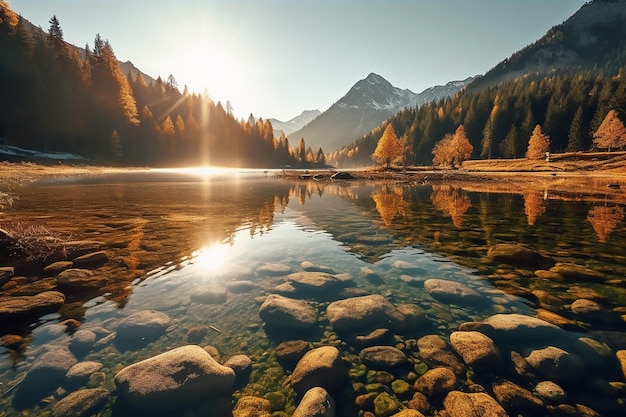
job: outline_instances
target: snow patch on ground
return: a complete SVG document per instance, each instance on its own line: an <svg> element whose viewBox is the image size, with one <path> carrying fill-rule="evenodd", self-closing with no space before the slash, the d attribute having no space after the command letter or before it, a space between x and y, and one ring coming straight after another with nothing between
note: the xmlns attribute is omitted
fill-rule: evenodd
<svg viewBox="0 0 626 417"><path fill-rule="evenodd" d="M80 155L76 154L61 152L44 152L26 149L10 145L0 145L0 157L5 156L39 159L65 160L86 161L87 159Z"/></svg>

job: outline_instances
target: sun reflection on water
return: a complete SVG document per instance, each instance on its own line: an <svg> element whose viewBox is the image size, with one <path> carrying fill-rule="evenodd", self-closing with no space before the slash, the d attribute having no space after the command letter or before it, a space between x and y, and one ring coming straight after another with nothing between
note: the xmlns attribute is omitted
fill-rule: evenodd
<svg viewBox="0 0 626 417"><path fill-rule="evenodd" d="M221 244L214 244L202 248L202 249L195 251L192 255L191 263L205 272L219 272L226 263L228 256L228 246Z"/></svg>

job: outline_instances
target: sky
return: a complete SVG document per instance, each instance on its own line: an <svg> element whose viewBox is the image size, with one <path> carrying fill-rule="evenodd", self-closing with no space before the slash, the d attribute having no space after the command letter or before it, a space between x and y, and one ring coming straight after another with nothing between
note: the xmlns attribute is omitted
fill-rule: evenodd
<svg viewBox="0 0 626 417"><path fill-rule="evenodd" d="M174 76L181 90L186 84L192 92L207 93L215 101L230 102L237 118L246 118L250 115L287 121L305 110L317 109L324 112L357 82L372 72L379 74L397 87L418 93L430 87L484 73L515 52L539 39L550 28L563 22L584 4L586 0L415 0L411 1L355 0L349 1L311 0L8 0L10 7L32 23L48 31L51 16L57 16L67 42L79 46L92 45L96 33L109 41L118 59L130 62L152 78Z"/></svg>

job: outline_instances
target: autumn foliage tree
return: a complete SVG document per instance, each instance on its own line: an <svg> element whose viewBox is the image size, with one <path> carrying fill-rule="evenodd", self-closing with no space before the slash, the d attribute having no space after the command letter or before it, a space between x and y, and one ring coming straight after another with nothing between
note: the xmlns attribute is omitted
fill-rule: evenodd
<svg viewBox="0 0 626 417"><path fill-rule="evenodd" d="M454 134L446 134L443 139L436 143L432 152L433 156L433 165L445 165L454 167L462 164L462 162L470 158L473 151L473 147L470 143L466 135L463 125L459 125Z"/></svg>
<svg viewBox="0 0 626 417"><path fill-rule="evenodd" d="M610 152L612 148L620 148L626 146L626 129L621 121L618 117L616 110L610 110L593 136L594 137L593 142L598 148L606 149Z"/></svg>
<svg viewBox="0 0 626 417"><path fill-rule="evenodd" d="M371 156L374 161L388 168L390 167L392 163L397 163L402 159L404 151L403 147L397 137L392 124L389 123L382 135L374 152Z"/></svg>
<svg viewBox="0 0 626 417"><path fill-rule="evenodd" d="M526 154L526 158L531 159L541 159L545 157L549 149L550 145L550 140L549 136L543 133L539 124L537 124L534 129L530 138Z"/></svg>

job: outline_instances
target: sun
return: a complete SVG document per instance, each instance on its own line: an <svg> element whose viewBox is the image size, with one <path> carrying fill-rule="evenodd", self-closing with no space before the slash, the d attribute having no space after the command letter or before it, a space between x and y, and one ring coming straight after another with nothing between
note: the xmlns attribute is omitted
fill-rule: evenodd
<svg viewBox="0 0 626 417"><path fill-rule="evenodd" d="M209 43L202 39L196 39L189 42L187 46L178 52L176 62L172 62L173 74L177 81L179 89L182 93L186 85L190 93L206 95L215 102L221 102L225 109L228 101L236 114L238 109L247 109L249 105L251 88L250 84L255 78L251 71L252 64L247 59L245 53L238 51L235 45L226 41L213 40Z"/></svg>

